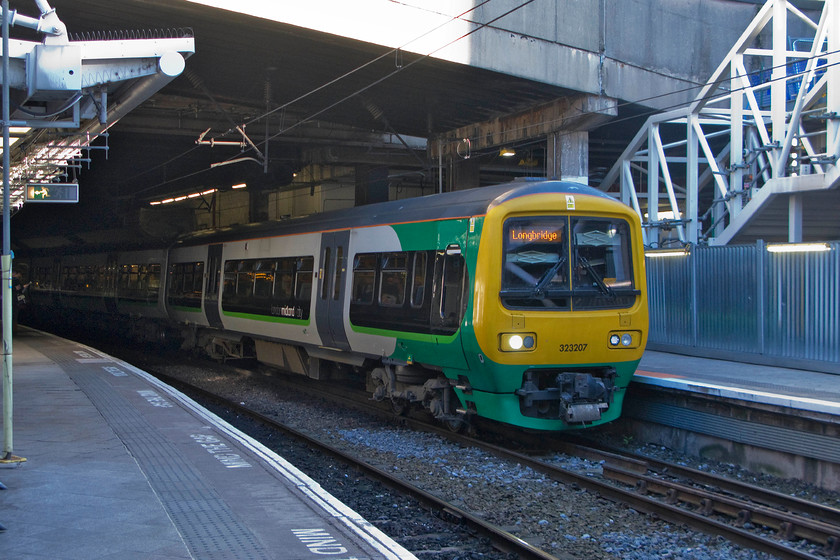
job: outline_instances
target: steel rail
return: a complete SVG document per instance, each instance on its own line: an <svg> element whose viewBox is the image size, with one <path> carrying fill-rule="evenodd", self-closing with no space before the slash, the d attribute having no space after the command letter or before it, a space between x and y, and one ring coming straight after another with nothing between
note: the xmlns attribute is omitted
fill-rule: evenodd
<svg viewBox="0 0 840 560"><path fill-rule="evenodd" d="M477 439L462 435L418 419L400 416L400 420L415 429L432 432L463 444L481 448L501 458L516 461L546 475L553 480L576 485L597 493L606 498L673 522L683 523L707 534L722 536L733 542L752 549L772 554L783 559L802 559L813 560L825 558L802 550L794 549L782 542L764 537L754 532L713 519L702 513L693 512L681 506L620 488L611 483L584 476L515 451ZM623 466L627 472L645 473L650 467L645 457L628 456L620 452L604 451L568 443L565 447L567 453L574 456L585 456ZM341 401L360 409L393 418L393 413L365 402L355 401L344 388L341 395L335 395L321 385L315 387L305 383L308 393L316 392L323 397ZM786 520L781 527L782 537L791 536L794 528L807 525L802 517ZM824 545L826 551L832 551L840 540L832 534L827 534L817 542ZM741 518L754 513L753 523L761 519L761 506L752 505L749 514L741 514ZM671 464L658 462L660 467ZM800 529L799 534L808 534ZM833 527L839 531L840 527Z"/></svg>
<svg viewBox="0 0 840 560"><path fill-rule="evenodd" d="M626 490L606 481L591 478L498 445L463 435L419 419L398 415L372 403L365 392L363 401L352 397L354 391L341 387L341 394L333 393L323 384L306 383L305 379L286 378L282 381L294 386L310 395L315 394L385 418L397 419L415 429L436 433L453 441L483 449L501 458L518 462L559 482L577 485L610 500L669 521L684 524L711 535L720 536L745 547L772 554L784 560L822 560L825 556L816 556L806 551L793 548L781 542L709 517L701 506L700 514L675 504L647 496L635 490ZM612 463L607 469L616 469L641 477L650 467L650 462L656 462L661 469L670 464L620 452L600 450L572 443L563 445L566 454ZM465 511L435 497L428 495L438 509L484 532L498 529ZM522 558L554 559L554 557L499 529L502 540L510 546L526 545L536 556L523 555ZM368 465L360 469L389 485L397 485L397 490L406 483L385 472ZM289 427L290 434L328 452L328 446ZM782 537L793 536L796 523L790 520L779 526ZM225 401L227 405L259 420L261 415L235 403ZM821 544L828 550L832 550L840 540L828 535ZM408 491L424 504L426 491L416 488L417 493ZM358 461L335 449L338 458L354 464ZM217 401L223 398L196 387L194 389ZM739 513L738 519L753 519L751 513ZM172 379L172 383L194 388L190 384ZM275 423L272 419L264 417L267 423ZM690 499L682 502L693 503ZM753 509L762 507L753 505Z"/></svg>
<svg viewBox="0 0 840 560"><path fill-rule="evenodd" d="M655 515L673 522L683 523L709 534L722 536L731 541L752 549L769 553L783 559L802 559L815 560L822 557L791 548L780 542L765 538L752 532L716 520L675 505L645 496L637 492L625 490L609 483L581 475L520 453L470 438L465 438L499 456L517 461L557 481L576 484L581 487L598 493L605 498L628 505L640 511Z"/></svg>
<svg viewBox="0 0 840 560"><path fill-rule="evenodd" d="M378 481L405 495L411 496L422 504L466 525L491 539L495 546L505 552L515 553L522 560L558 560L556 557L532 545L510 533L428 492L355 457L283 423L235 402L191 384L164 374L154 373L159 379L188 393L207 399L304 443L322 453L328 454L360 471L370 478Z"/></svg>
<svg viewBox="0 0 840 560"><path fill-rule="evenodd" d="M640 492L657 494L666 498L668 503L675 504L681 502L695 506L705 515L717 513L736 519L739 526L750 523L776 530L786 540L800 538L824 544L823 554L836 555L840 546L840 527L834 525L776 509L678 483L636 473L605 463L603 469L605 477L633 486Z"/></svg>
<svg viewBox="0 0 840 560"><path fill-rule="evenodd" d="M616 465L610 458L619 456L629 463L634 462L644 466L645 470L631 469L643 473L650 470L662 476L682 477L702 485L719 489L732 494L749 497L750 501L809 516L840 528L840 509L763 488L747 483L684 466L637 454L606 447L592 447L590 441L580 443L564 443L560 446L574 453L588 452Z"/></svg>

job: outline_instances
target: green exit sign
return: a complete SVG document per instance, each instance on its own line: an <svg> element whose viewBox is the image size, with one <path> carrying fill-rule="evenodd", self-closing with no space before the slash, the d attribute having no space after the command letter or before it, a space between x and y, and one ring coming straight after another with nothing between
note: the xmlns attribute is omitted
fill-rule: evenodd
<svg viewBox="0 0 840 560"><path fill-rule="evenodd" d="M25 202L41 202L64 203L77 203L79 199L78 194L79 187L77 183L31 183L26 185L25 198Z"/></svg>

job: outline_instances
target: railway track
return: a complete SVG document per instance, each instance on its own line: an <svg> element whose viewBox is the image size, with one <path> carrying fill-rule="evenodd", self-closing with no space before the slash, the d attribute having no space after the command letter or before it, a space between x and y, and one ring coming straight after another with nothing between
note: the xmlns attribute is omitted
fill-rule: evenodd
<svg viewBox="0 0 840 560"><path fill-rule="evenodd" d="M612 501L670 522L679 523L708 534L723 537L742 546L771 554L781 559L823 559L840 554L840 510L678 465L613 449L598 447L584 440L543 440L538 448L543 456L518 451L448 430L421 418L401 414L399 421L414 429L438 434L462 445L480 448L501 459L518 463L561 483L572 484ZM272 419L189 384L189 389L217 402L224 401L224 406L279 430L351 465L369 477L414 498L443 517L461 523L486 536L501 550L515 553L521 558L540 558L549 560L555 557L470 513L372 465L359 463L354 457L292 428L280 425ZM353 392L343 387L334 390L322 383L315 384L285 376L282 381L303 392L391 420L405 409L372 402L364 391ZM603 477L580 474L556 464L544 456L548 446L552 451L602 464ZM184 387L184 382L161 375L167 383ZM804 540L811 544L803 546L795 540Z"/></svg>
<svg viewBox="0 0 840 560"><path fill-rule="evenodd" d="M630 454L617 455L609 450L589 448L581 444L570 444L569 451L583 455L588 452L604 461L604 476L634 487L639 492L663 497L670 504L682 503L706 515L717 514L731 518L739 528L751 524L772 530L785 540L802 539L823 545L822 554L829 556L840 554L840 509L835 508L768 490L760 487L675 464ZM691 481L687 485L680 481Z"/></svg>
<svg viewBox="0 0 840 560"><path fill-rule="evenodd" d="M438 513L443 518L467 526L473 531L489 539L499 550L510 553L523 560L558 560L554 556L465 510L439 498L425 490L305 433L267 416L252 410L243 404L235 402L191 384L162 374L152 372L161 380L187 393L215 403L230 410L235 414L245 416L269 428L305 444L322 454L331 456L369 477L389 487L399 493L411 497L427 508Z"/></svg>
<svg viewBox="0 0 840 560"><path fill-rule="evenodd" d="M463 445L478 447L502 459L517 462L560 482L574 484L614 501L671 522L681 523L708 534L721 536L740 545L784 559L820 559L840 555L840 510L745 483L674 464L613 449L597 448L580 440L570 441L553 440L551 444L555 450L570 456L602 463L603 479L579 474L532 455L448 430L421 419L402 416L401 420L417 430L432 431ZM360 402L344 388L337 394L321 386L314 387L307 383L304 390L388 418L393 417L393 412L371 403L366 396ZM810 551L793 545L797 538L811 543ZM771 538L762 534L761 529L775 533Z"/></svg>

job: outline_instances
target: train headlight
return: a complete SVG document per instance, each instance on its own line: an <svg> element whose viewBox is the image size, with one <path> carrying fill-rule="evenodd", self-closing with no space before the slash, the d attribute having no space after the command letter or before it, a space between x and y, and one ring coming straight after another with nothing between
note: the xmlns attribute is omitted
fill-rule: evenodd
<svg viewBox="0 0 840 560"><path fill-rule="evenodd" d="M524 352L533 351L536 346L536 333L504 333L500 335L500 350L504 352Z"/></svg>
<svg viewBox="0 0 840 560"><path fill-rule="evenodd" d="M641 343L641 331L620 331L618 332L610 332L608 340L608 347L615 349L623 348L630 349L639 347Z"/></svg>

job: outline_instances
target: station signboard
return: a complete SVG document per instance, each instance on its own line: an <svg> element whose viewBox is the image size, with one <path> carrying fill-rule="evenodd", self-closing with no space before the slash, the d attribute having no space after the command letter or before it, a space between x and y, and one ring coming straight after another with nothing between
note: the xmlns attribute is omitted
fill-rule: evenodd
<svg viewBox="0 0 840 560"><path fill-rule="evenodd" d="M26 185L25 196L25 202L52 203L77 203L79 199L78 195L79 185L76 183L30 183Z"/></svg>

